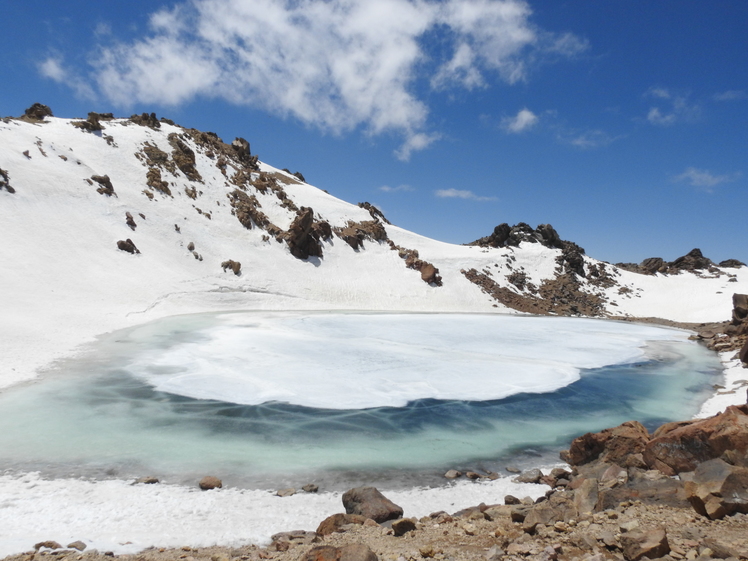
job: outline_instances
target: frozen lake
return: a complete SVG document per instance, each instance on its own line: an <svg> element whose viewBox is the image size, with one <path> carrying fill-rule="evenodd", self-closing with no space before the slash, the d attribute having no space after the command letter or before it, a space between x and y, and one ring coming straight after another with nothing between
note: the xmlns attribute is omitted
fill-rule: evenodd
<svg viewBox="0 0 748 561"><path fill-rule="evenodd" d="M234 486L275 488L315 481L332 488L385 481L403 486L443 481L439 475L451 467L500 471L509 463L527 465L556 460L558 450L579 434L636 419L651 427L666 421L692 417L709 394L721 371L717 357L689 340L684 332L650 326L586 319L459 314L309 313L244 312L173 317L115 333L100 340L86 357L67 362L39 382L6 390L0 397L0 467L61 477L127 478L153 474L173 483L188 482L209 472Z"/></svg>

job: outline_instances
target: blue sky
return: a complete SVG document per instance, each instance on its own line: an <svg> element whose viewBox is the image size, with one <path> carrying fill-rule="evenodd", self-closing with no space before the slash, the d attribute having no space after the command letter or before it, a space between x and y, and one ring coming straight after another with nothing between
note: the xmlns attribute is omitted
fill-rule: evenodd
<svg viewBox="0 0 748 561"><path fill-rule="evenodd" d="M0 115L19 115L35 100L49 105L58 117L84 116L91 110L124 116L145 111L168 117L182 125L217 132L225 141L244 136L264 162L303 173L308 181L349 202L369 201L381 207L392 223L437 239L461 244L488 234L500 222L552 223L563 238L578 242L591 256L608 261L638 261L654 255L671 260L697 246L715 261L734 257L748 262L748 221L743 217L748 200L748 3L743 0L682 1L516 0L223 0L99 2L76 0L58 2L30 0L0 3L0 19L6 23L0 42Z"/></svg>

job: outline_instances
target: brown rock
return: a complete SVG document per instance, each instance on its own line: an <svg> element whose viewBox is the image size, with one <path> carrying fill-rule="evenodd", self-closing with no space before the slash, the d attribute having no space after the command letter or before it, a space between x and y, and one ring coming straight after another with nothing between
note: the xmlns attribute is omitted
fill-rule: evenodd
<svg viewBox="0 0 748 561"><path fill-rule="evenodd" d="M101 186L97 190L98 193L103 194L107 196L116 196L113 186L110 179L108 175L100 176L96 175L91 176L91 180L96 182Z"/></svg>
<svg viewBox="0 0 748 561"><path fill-rule="evenodd" d="M599 458L604 461L612 463L622 463L629 455L643 452L649 439L649 434L645 427L637 421L628 421L617 427L606 429L597 433L587 433L573 440L568 453L568 462L574 466L586 464Z"/></svg>
<svg viewBox="0 0 748 561"><path fill-rule="evenodd" d="M584 479L580 486L574 491L574 504L580 514L587 513L591 513L597 510L598 498L598 480L593 478Z"/></svg>
<svg viewBox="0 0 748 561"><path fill-rule="evenodd" d="M296 217L290 226L285 236L287 243L292 255L299 259L307 259L311 256L322 257L322 247L319 241L315 236L313 231L314 221L314 212L312 208L306 207L302 207L298 212Z"/></svg>
<svg viewBox="0 0 748 561"><path fill-rule="evenodd" d="M153 476L145 476L140 478L135 481L136 484L157 484L159 483L159 479L157 477Z"/></svg>
<svg viewBox="0 0 748 561"><path fill-rule="evenodd" d="M362 525L367 521L367 517L356 514L348 514L338 513L330 516L321 522L316 530L317 534L324 536L337 532L342 532L344 526L352 524Z"/></svg>
<svg viewBox="0 0 748 561"><path fill-rule="evenodd" d="M224 271L231 269L236 276L239 276L241 273L241 263L230 259L229 260L222 262L221 266Z"/></svg>
<svg viewBox="0 0 748 561"><path fill-rule="evenodd" d="M57 542L53 540L46 540L48 541L39 542L34 545L34 549L38 551L38 550L42 548L53 549L62 549L63 546Z"/></svg>
<svg viewBox="0 0 748 561"><path fill-rule="evenodd" d="M408 532L416 529L416 523L414 519L408 518L404 518L396 520L392 523L392 528L395 536L402 536Z"/></svg>
<svg viewBox="0 0 748 561"><path fill-rule="evenodd" d="M48 116L52 117L53 115L52 110L47 106L37 102L30 107L26 109L24 114L24 118L29 121L34 122L42 121Z"/></svg>
<svg viewBox="0 0 748 561"><path fill-rule="evenodd" d="M199 485L200 489L205 490L210 490L218 488L222 488L222 481L216 477L212 476L205 476L200 480Z"/></svg>
<svg viewBox="0 0 748 561"><path fill-rule="evenodd" d="M645 557L652 559L660 558L669 553L670 549L665 528L655 528L647 531L633 531L622 535L620 539L625 559L628 561L638 561Z"/></svg>
<svg viewBox="0 0 748 561"><path fill-rule="evenodd" d="M514 482L521 483L531 483L533 484L538 483L543 476L542 472L536 468L525 471L521 474L513 479Z"/></svg>
<svg viewBox="0 0 748 561"><path fill-rule="evenodd" d="M403 516L403 509L388 499L383 495L374 487L358 487L350 490L343 494L342 500L347 514L358 514L374 520L379 523L399 518Z"/></svg>
<svg viewBox="0 0 748 561"><path fill-rule="evenodd" d="M87 547L85 543L79 540L73 542L68 544L67 547L69 549L74 549L80 551L84 551Z"/></svg>
<svg viewBox="0 0 748 561"><path fill-rule="evenodd" d="M644 459L650 467L658 469L667 475L674 475L682 472L693 471L700 463L720 457L730 450L735 458L741 458L748 465L748 405L728 407L724 412L706 419L677 423L669 423L659 428L644 450Z"/></svg>
<svg viewBox="0 0 748 561"><path fill-rule="evenodd" d="M444 477L448 479L453 479L463 476L462 472L458 471L459 470L450 469L445 473Z"/></svg>
<svg viewBox="0 0 748 561"><path fill-rule="evenodd" d="M131 239L127 238L129 239L117 241L117 246L119 250L127 252L133 254L140 254L140 252Z"/></svg>

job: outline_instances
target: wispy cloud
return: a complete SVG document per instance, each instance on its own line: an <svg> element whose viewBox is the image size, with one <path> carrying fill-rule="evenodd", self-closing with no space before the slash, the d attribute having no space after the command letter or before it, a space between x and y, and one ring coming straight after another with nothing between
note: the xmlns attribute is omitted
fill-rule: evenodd
<svg viewBox="0 0 748 561"><path fill-rule="evenodd" d="M559 137L562 141L566 143L581 149L592 149L607 146L621 137L619 136L613 136L599 129L578 132L574 132L568 133L564 136Z"/></svg>
<svg viewBox="0 0 748 561"><path fill-rule="evenodd" d="M684 182L692 186L708 192L712 192L714 187L723 183L727 183L732 182L738 179L743 175L739 171L731 174L716 175L707 170L704 170L693 167L689 167L682 173L672 178L674 182Z"/></svg>
<svg viewBox="0 0 748 561"><path fill-rule="evenodd" d="M42 61L36 66L41 75L53 81L66 86L73 90L77 97L88 100L95 99L96 95L93 89L85 79L75 75L74 71L69 68L65 65L63 57L59 53L48 57Z"/></svg>
<svg viewBox="0 0 748 561"><path fill-rule="evenodd" d="M534 127L539 121L539 117L527 108L523 108L513 117L507 117L502 120L501 127L508 133L516 134L524 132Z"/></svg>
<svg viewBox="0 0 748 561"><path fill-rule="evenodd" d="M669 89L658 87L654 87L646 92L645 97L660 100L660 105L650 107L646 119L651 124L661 126L669 126L679 122L688 122L696 120L700 113L700 107L696 104L690 103L687 96L673 93Z"/></svg>
<svg viewBox="0 0 748 561"><path fill-rule="evenodd" d="M389 193L396 192L410 192L416 189L411 186L406 184L402 184L395 187L393 187L386 185L380 186L378 190Z"/></svg>
<svg viewBox="0 0 748 561"><path fill-rule="evenodd" d="M451 189L437 190L434 192L436 197L443 198L455 198L479 201L494 201L499 200L495 197L491 196L479 196L469 190L461 190L450 188Z"/></svg>
<svg viewBox="0 0 748 561"><path fill-rule="evenodd" d="M738 101L748 99L748 93L743 90L729 90L724 92L716 94L712 97L716 101Z"/></svg>
<svg viewBox="0 0 748 561"><path fill-rule="evenodd" d="M510 84L527 79L529 68L545 57L570 57L586 48L586 42L573 35L553 34L530 23L531 9L524 0L302 0L187 0L151 14L148 34L121 44L100 33L101 48L91 56L94 69L91 75L104 97L124 108L136 103L180 105L198 98L220 98L236 104L245 104L337 135L359 130L369 135L394 134L403 140L396 156L406 161L414 151L423 150L440 137L430 127L427 97L416 92L415 83L428 77L433 88L457 87L469 90L501 80ZM435 36L443 48L430 49L430 42Z"/></svg>

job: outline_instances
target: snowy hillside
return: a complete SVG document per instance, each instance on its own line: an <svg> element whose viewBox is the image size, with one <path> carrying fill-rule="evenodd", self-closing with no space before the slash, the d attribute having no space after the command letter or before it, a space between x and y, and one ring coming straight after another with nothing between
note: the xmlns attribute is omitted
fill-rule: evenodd
<svg viewBox="0 0 748 561"><path fill-rule="evenodd" d="M528 312L614 316L648 316L691 322L728 320L733 292L748 292L748 267L713 269L693 273L642 275L582 256L575 265L560 248L522 240L517 247L461 246L434 241L386 223L378 212L342 201L288 173L256 160L245 140L227 144L214 135L186 129L148 115L125 120L92 113L86 121L41 115L0 121L0 295L2 355L0 387L34 377L37 370L100 334L169 315L225 310L317 310L332 309L483 312Z"/></svg>

